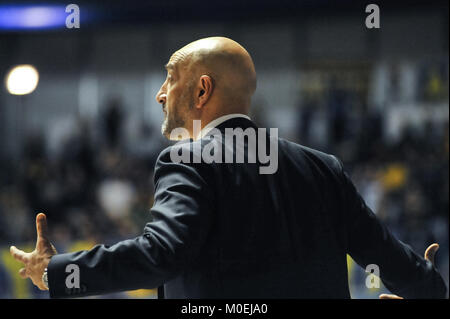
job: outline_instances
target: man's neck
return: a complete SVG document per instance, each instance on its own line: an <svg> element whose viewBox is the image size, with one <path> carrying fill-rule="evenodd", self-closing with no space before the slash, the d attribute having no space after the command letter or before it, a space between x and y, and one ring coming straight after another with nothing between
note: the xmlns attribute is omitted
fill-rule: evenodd
<svg viewBox="0 0 450 319"><path fill-rule="evenodd" d="M207 134L210 130L216 127L222 123L230 119L235 118L245 118L250 119L248 115L243 113L226 113L228 114L224 114L220 115L213 119L207 122L201 121L200 125L194 125L193 132L194 140L200 139L201 138Z"/></svg>

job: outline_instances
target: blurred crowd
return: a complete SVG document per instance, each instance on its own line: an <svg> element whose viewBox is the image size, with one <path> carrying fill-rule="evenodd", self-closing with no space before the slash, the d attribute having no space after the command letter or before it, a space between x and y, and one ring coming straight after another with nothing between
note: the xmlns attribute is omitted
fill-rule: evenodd
<svg viewBox="0 0 450 319"><path fill-rule="evenodd" d="M140 157L129 154L121 141L123 118L121 105L113 100L99 120L94 126L79 120L77 129L62 144L59 153L51 159L46 152L47 148L44 136L38 134L28 137L25 146L21 163L9 163L9 169L3 171L2 181L7 181L3 184L0 194L1 242L34 241L35 230L32 226L34 222L33 218L37 212L46 212L50 225L50 235L56 245L63 245L77 239L91 240L97 242L114 240L138 233L144 221L149 219L149 214L145 214L152 205L153 186L152 173L157 153ZM97 125L101 134L94 134L92 127ZM7 162L1 167L8 167Z"/></svg>
<svg viewBox="0 0 450 319"><path fill-rule="evenodd" d="M38 133L28 136L20 162L2 161L0 175L0 246L6 247L12 244L35 243L34 217L39 212L47 213L50 237L59 252L67 252L78 241L111 244L119 240L139 235L147 221L152 220L149 211L153 201L153 168L159 152L166 145L162 140L148 152L138 153L129 150L121 137L127 112L118 99L111 99L101 115L95 122L79 120L76 129L61 145L55 155L49 156L47 137ZM429 244L437 242L442 246L437 256L437 263L448 283L448 219L449 187L448 183L449 135L448 117L440 120L424 119L417 125L404 125L399 135L393 138L387 134L388 112L398 100L396 73L391 71L390 93L383 105L374 107L369 100L367 90L358 86L344 85L339 76L324 78L321 92L302 92L302 99L295 111L299 115L296 142L337 155L341 159L361 194L373 211L383 220L399 239L409 244L421 255ZM448 103L448 63L441 66L430 66L420 70L411 108L420 103L432 108L438 102ZM353 297L370 297L364 291L364 270L355 273L351 278ZM7 285L13 285L5 274L6 262L0 263L0 297L17 297ZM322 144L316 141L314 131L323 110L327 135ZM143 123L139 129L144 140L160 134L159 128L152 128ZM272 127L270 121L266 121L267 127Z"/></svg>
<svg viewBox="0 0 450 319"><path fill-rule="evenodd" d="M363 88L356 83L348 85L343 77L330 76L318 98L308 97L300 111L298 142L316 147L338 156L343 162L358 190L368 205L381 220L386 224L396 237L409 245L418 253L422 255L430 244L436 242L441 245L437 257L437 264L448 286L449 270L448 214L449 204L449 129L448 106L448 60L438 61L434 63L416 63L413 67L402 74L396 65L391 65L387 76L376 85L386 87L384 100L381 105L367 98L372 87ZM367 275L361 268L356 267L351 282L353 296L372 298L377 296L374 291L365 289L364 281ZM321 143L314 140L314 118L319 119L320 110L324 110L324 117L326 137ZM411 94L404 94L405 89L401 88L403 81L416 85L406 88ZM388 134L396 124L397 134ZM409 81L405 79L405 73L414 79ZM404 112L396 113L396 108L402 108ZM442 114L437 116L428 116L431 114Z"/></svg>
<svg viewBox="0 0 450 319"><path fill-rule="evenodd" d="M43 134L37 134L27 137L20 163L7 162L1 163L0 206L0 244L5 246L13 244L19 246L24 243L34 243L36 238L35 217L37 213L44 212L47 216L49 227L49 235L58 252L65 252L82 249L89 249L96 243L113 244L120 240L140 235L146 222L151 221L150 209L153 202L153 171L155 162L159 153L166 145L153 145L149 152L134 152L129 150L123 141L123 127L126 116L125 111L119 100L113 97L108 103L102 116L95 122L79 120L71 133L64 140L55 154L50 155L48 142ZM12 284L2 281L2 265L0 261L0 297L12 297L10 289L4 289ZM142 137L151 140L161 141L161 139L152 139L152 135L161 133L152 130L143 123L139 130ZM34 295L41 295L33 286Z"/></svg>

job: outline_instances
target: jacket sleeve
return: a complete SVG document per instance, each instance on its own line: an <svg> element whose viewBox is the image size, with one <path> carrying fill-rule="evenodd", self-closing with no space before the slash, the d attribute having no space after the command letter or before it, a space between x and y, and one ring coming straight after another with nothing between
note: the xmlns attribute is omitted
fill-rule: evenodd
<svg viewBox="0 0 450 319"><path fill-rule="evenodd" d="M347 252L364 270L368 264L376 264L379 268L379 275L385 286L393 293L405 298L445 298L447 289L443 279L433 264L414 252L410 246L395 238L388 228L384 225L380 221L366 204L343 168L342 163L338 160L340 168L340 175L343 183L344 195L344 206L348 241Z"/></svg>
<svg viewBox="0 0 450 319"><path fill-rule="evenodd" d="M57 255L53 256L48 268L48 274L50 297L55 298L76 297L109 293L113 292L146 288L156 288L177 275L193 261L199 253L210 228L212 217L211 203L213 194L201 174L202 165L175 163L170 160L170 146L160 154L155 167L155 201L151 211L154 220L145 226L143 235L132 239L122 241L112 246L98 245L90 250ZM73 287L75 283L73 268L67 268L71 263L79 269L79 287ZM69 281L69 288L65 284Z"/></svg>

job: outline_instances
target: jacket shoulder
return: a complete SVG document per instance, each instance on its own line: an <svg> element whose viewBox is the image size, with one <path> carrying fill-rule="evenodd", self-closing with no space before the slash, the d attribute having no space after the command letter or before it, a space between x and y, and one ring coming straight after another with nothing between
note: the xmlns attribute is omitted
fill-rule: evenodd
<svg viewBox="0 0 450 319"><path fill-rule="evenodd" d="M194 172L205 178L212 174L211 167L203 162L201 157L202 151L202 145L206 142L201 140L194 141L190 140L184 140L167 147L161 151L155 163L154 176L155 180L162 175L171 172L178 172L182 171L186 173L189 172Z"/></svg>
<svg viewBox="0 0 450 319"><path fill-rule="evenodd" d="M334 155L323 152L315 149L280 138L279 141L280 149L294 156L299 156L320 166L321 167L324 165L330 169L336 174L340 175L343 170L343 165L340 159Z"/></svg>

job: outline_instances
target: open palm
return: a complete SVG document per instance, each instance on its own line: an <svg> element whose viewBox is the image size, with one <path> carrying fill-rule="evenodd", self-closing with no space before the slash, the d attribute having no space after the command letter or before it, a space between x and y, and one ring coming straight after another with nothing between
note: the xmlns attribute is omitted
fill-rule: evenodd
<svg viewBox="0 0 450 319"><path fill-rule="evenodd" d="M49 242L48 235L47 223L45 214L41 213L36 216L36 222L37 236L36 247L33 252L27 253L13 246L10 247L10 252L15 259L23 263L24 267L19 270L19 275L23 278L30 278L37 287L42 290L48 290L42 280L42 276L50 261L51 257L57 253L56 248Z"/></svg>

